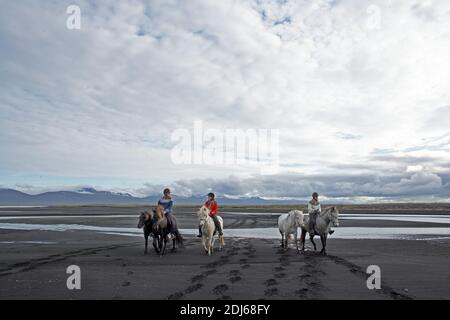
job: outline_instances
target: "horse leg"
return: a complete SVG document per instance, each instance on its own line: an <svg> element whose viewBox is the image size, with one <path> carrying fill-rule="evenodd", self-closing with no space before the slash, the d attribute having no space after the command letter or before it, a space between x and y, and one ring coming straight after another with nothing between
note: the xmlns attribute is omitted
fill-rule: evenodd
<svg viewBox="0 0 450 320"><path fill-rule="evenodd" d="M214 234L211 238L211 252L213 252L214 248L215 238Z"/></svg>
<svg viewBox="0 0 450 320"><path fill-rule="evenodd" d="M225 246L224 239L223 235L222 235L220 236L219 237L219 242L220 246L219 250L222 251L224 244Z"/></svg>
<svg viewBox="0 0 450 320"><path fill-rule="evenodd" d="M219 247L219 251L222 251L222 240L223 236L219 235L218 237Z"/></svg>
<svg viewBox="0 0 450 320"><path fill-rule="evenodd" d="M222 235L220 237L220 242L222 249L225 245L225 244L223 232L223 222L221 225Z"/></svg>
<svg viewBox="0 0 450 320"><path fill-rule="evenodd" d="M159 255L159 248L158 250L159 243L157 239L158 237L156 234L153 238L153 246L157 254L158 253Z"/></svg>
<svg viewBox="0 0 450 320"><path fill-rule="evenodd" d="M323 255L327 255L326 252L326 244L327 238L326 234L322 236L321 235L322 248L321 252Z"/></svg>
<svg viewBox="0 0 450 320"><path fill-rule="evenodd" d="M143 236L145 237L145 247L144 254L147 254L148 252L148 235Z"/></svg>
<svg viewBox="0 0 450 320"><path fill-rule="evenodd" d="M301 239L302 247L301 252L304 253L305 249L305 245L306 231L302 229L301 232Z"/></svg>
<svg viewBox="0 0 450 320"><path fill-rule="evenodd" d="M164 235L162 241L163 239L162 245L163 243L163 247L162 254L160 255L164 255L165 253L167 243L168 239L167 240L167 235Z"/></svg>
<svg viewBox="0 0 450 320"><path fill-rule="evenodd" d="M162 253L163 245L163 235L159 235L158 240L159 251L159 255L162 256L163 252Z"/></svg>
<svg viewBox="0 0 450 320"><path fill-rule="evenodd" d="M208 255L211 256L213 250L212 247L214 237L213 233L208 239Z"/></svg>
<svg viewBox="0 0 450 320"><path fill-rule="evenodd" d="M211 255L210 246L210 239L209 236L206 240L206 251L207 255L211 256L209 255Z"/></svg>
<svg viewBox="0 0 450 320"><path fill-rule="evenodd" d="M284 233L280 232L282 240L281 238L281 248L284 248Z"/></svg>
<svg viewBox="0 0 450 320"><path fill-rule="evenodd" d="M294 235L295 239L296 249L298 254L300 252L299 248L298 237L298 231L295 231Z"/></svg>
<svg viewBox="0 0 450 320"><path fill-rule="evenodd" d="M310 232L310 240L314 247L314 251L316 251L317 250L316 245L313 239L314 237L314 232L312 235Z"/></svg>
<svg viewBox="0 0 450 320"><path fill-rule="evenodd" d="M324 241L323 237L324 239L323 235L320 235L320 239L322 244L322 248L320 252L322 255L324 251Z"/></svg>
<svg viewBox="0 0 450 320"><path fill-rule="evenodd" d="M203 247L205 251L205 253L209 254L208 253L207 242L207 238L205 234L202 231L202 241Z"/></svg>
<svg viewBox="0 0 450 320"><path fill-rule="evenodd" d="M176 251L176 240L175 236L172 240L173 242L173 246L171 251L174 252Z"/></svg>

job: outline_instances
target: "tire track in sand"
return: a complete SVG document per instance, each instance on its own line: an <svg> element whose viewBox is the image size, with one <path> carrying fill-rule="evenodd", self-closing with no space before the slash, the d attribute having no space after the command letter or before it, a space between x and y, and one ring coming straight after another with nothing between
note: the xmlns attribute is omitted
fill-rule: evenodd
<svg viewBox="0 0 450 320"><path fill-rule="evenodd" d="M363 268L343 258L331 255L327 255L328 258L338 265L344 266L349 272L365 281L367 280L368 275ZM375 291L378 293L389 296L391 299L398 300L412 300L413 298L407 295L400 293L385 283L382 282L381 289Z"/></svg>
<svg viewBox="0 0 450 320"><path fill-rule="evenodd" d="M69 258L78 257L88 255L95 254L102 251L108 250L112 250L120 248L127 247L136 246L138 242L134 243L130 243L119 245L115 245L105 246L99 247L89 248L61 253L50 255L42 258L32 259L26 262L22 262L11 265L3 269L0 269L0 277L19 273L33 270L41 266L46 265L51 263L63 261Z"/></svg>

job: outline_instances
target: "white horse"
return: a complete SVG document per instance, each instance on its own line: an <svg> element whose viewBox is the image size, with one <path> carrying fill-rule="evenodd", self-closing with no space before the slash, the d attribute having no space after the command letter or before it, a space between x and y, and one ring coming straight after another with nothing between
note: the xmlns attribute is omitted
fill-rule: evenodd
<svg viewBox="0 0 450 320"><path fill-rule="evenodd" d="M322 244L322 248L321 253L326 255L326 244L329 231L331 227L339 227L339 221L338 217L339 213L338 209L335 206L326 208L317 216L316 221L315 229L320 237ZM313 239L315 235L315 231L309 230L309 217L307 217L304 224L302 228L301 238L302 244L302 252L304 252L305 247L305 243L306 233L308 232L310 236L310 240L314 246L314 250L317 250L316 245Z"/></svg>
<svg viewBox="0 0 450 320"><path fill-rule="evenodd" d="M197 214L199 221L200 226L202 233L202 243L206 253L210 256L212 252L215 239L214 235L217 233L213 219L209 215L210 211L204 204L200 209ZM222 250L222 248L225 244L223 235L218 235L219 245L219 250ZM223 229L223 220L219 215L218 218L222 231Z"/></svg>
<svg viewBox="0 0 450 320"><path fill-rule="evenodd" d="M293 235L296 243L297 252L299 250L297 232L298 234L298 228L304 225L303 221L304 217L303 212L299 210L293 210L288 213L280 215L278 219L278 227L282 238L281 242L281 246L286 250L288 249L288 238Z"/></svg>

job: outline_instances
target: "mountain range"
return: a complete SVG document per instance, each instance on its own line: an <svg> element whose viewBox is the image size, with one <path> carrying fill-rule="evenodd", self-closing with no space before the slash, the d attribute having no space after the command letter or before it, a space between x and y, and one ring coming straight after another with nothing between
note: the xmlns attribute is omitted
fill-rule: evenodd
<svg viewBox="0 0 450 320"><path fill-rule="evenodd" d="M85 188L75 191L61 191L49 192L33 195L12 189L0 189L0 206L6 206L55 205L141 205L156 204L160 196L135 197L127 193L118 193L107 191L99 191L93 188ZM299 203L299 201L291 200L267 200L257 197L236 198L220 197L218 199L219 203L226 205L257 205L276 204L280 203L284 204ZM207 197L203 196L197 196L185 197L173 195L174 203L181 205L197 205L203 203Z"/></svg>

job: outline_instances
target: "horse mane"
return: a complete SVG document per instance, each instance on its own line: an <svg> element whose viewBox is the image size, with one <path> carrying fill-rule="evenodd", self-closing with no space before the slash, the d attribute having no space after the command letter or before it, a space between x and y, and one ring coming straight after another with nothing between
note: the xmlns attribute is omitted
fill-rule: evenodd
<svg viewBox="0 0 450 320"><path fill-rule="evenodd" d="M295 210L292 210L288 212L288 218L291 219L295 219L296 213L299 211Z"/></svg>
<svg viewBox="0 0 450 320"><path fill-rule="evenodd" d="M204 219L208 217L209 213L209 209L204 205L202 205L202 206L198 212L197 214L199 219Z"/></svg>
<svg viewBox="0 0 450 320"><path fill-rule="evenodd" d="M140 214L142 215L145 217L145 221L147 222L152 220L153 218L152 214L148 211L145 211Z"/></svg>
<svg viewBox="0 0 450 320"><path fill-rule="evenodd" d="M326 215L324 214L328 213L335 218L339 217L338 216L339 211L338 210L336 207L337 206L330 206L332 207L328 207L323 210L320 215L321 216Z"/></svg>
<svg viewBox="0 0 450 320"><path fill-rule="evenodd" d="M164 208L160 205L159 205L153 210L154 212L154 217L156 216L157 221L159 221L164 218Z"/></svg>

